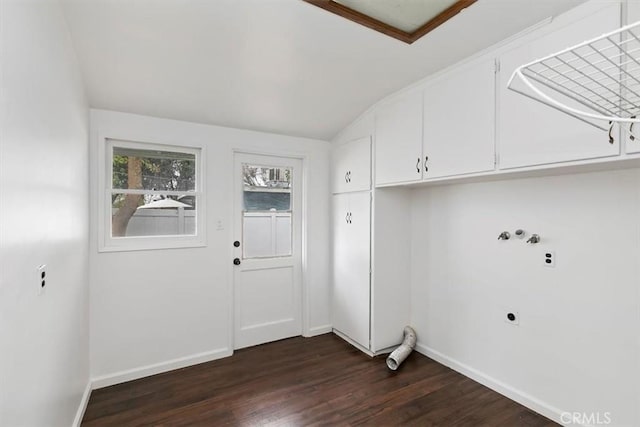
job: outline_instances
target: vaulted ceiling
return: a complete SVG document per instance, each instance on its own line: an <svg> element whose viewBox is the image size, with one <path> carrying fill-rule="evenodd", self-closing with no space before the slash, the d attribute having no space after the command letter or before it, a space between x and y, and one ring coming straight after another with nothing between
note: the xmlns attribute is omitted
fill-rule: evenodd
<svg viewBox="0 0 640 427"><path fill-rule="evenodd" d="M393 92L542 20L579 4L582 0L480 0L418 41L409 45L299 0L63 0L68 21L92 107L188 121L323 139L329 139L375 102Z"/></svg>

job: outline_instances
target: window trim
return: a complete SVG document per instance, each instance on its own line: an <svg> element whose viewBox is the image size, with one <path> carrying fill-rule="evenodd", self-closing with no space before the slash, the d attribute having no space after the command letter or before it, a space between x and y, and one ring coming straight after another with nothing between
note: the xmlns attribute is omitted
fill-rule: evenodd
<svg viewBox="0 0 640 427"><path fill-rule="evenodd" d="M98 173L100 195L98 205L98 252L110 252L167 249L206 247L206 202L204 160L206 151L204 146L198 146L149 142L144 142L139 139L134 140L120 137L103 135L99 139L99 164ZM194 235L171 235L115 237L111 237L112 218L111 211L112 207L111 198L113 192L135 194L148 194L151 190L113 189L113 147L119 147L146 150L154 150L194 154L196 166L195 190L190 192L161 190L152 192L163 195L182 195L186 193L195 196L196 200L195 218L196 230Z"/></svg>

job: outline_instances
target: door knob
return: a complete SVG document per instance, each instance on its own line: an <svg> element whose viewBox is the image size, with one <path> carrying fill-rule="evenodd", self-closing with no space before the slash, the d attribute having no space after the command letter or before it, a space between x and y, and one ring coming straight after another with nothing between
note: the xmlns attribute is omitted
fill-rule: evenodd
<svg viewBox="0 0 640 427"><path fill-rule="evenodd" d="M241 264L241 260L239 258L235 258L233 261L234 266L235 265L239 265Z"/></svg>

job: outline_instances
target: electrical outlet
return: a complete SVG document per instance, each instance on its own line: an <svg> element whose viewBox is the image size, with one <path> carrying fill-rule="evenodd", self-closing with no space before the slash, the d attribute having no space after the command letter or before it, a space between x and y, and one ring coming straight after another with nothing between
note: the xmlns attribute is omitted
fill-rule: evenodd
<svg viewBox="0 0 640 427"><path fill-rule="evenodd" d="M545 251L544 254L544 258L543 262L545 267L554 268L556 264L556 255L554 251Z"/></svg>
<svg viewBox="0 0 640 427"><path fill-rule="evenodd" d="M519 325L519 320L520 320L518 312L513 310L509 310L505 312L504 317L504 321L512 325L517 326Z"/></svg>
<svg viewBox="0 0 640 427"><path fill-rule="evenodd" d="M43 264L37 267L37 295L42 295L44 292L46 284L46 264Z"/></svg>

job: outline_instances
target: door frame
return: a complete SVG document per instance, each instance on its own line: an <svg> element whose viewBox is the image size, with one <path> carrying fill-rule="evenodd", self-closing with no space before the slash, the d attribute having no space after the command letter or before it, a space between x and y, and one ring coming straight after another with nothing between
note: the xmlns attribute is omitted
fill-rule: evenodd
<svg viewBox="0 0 640 427"><path fill-rule="evenodd" d="M308 240L307 236L308 228L307 213L308 193L308 154L288 154L276 151L234 148L231 154L231 176L235 171L235 160L237 154L242 154L264 156L269 156L299 160L302 164L301 177L301 210L301 255L300 288L301 332L304 337L311 336L309 329L309 320L310 306L307 276L307 246ZM230 181L229 215L231 219L229 223L228 260L228 285L227 289L228 315L227 346L232 355L235 351L235 293L234 266L232 262L234 255L233 243L234 237L238 219L235 214L235 177Z"/></svg>

